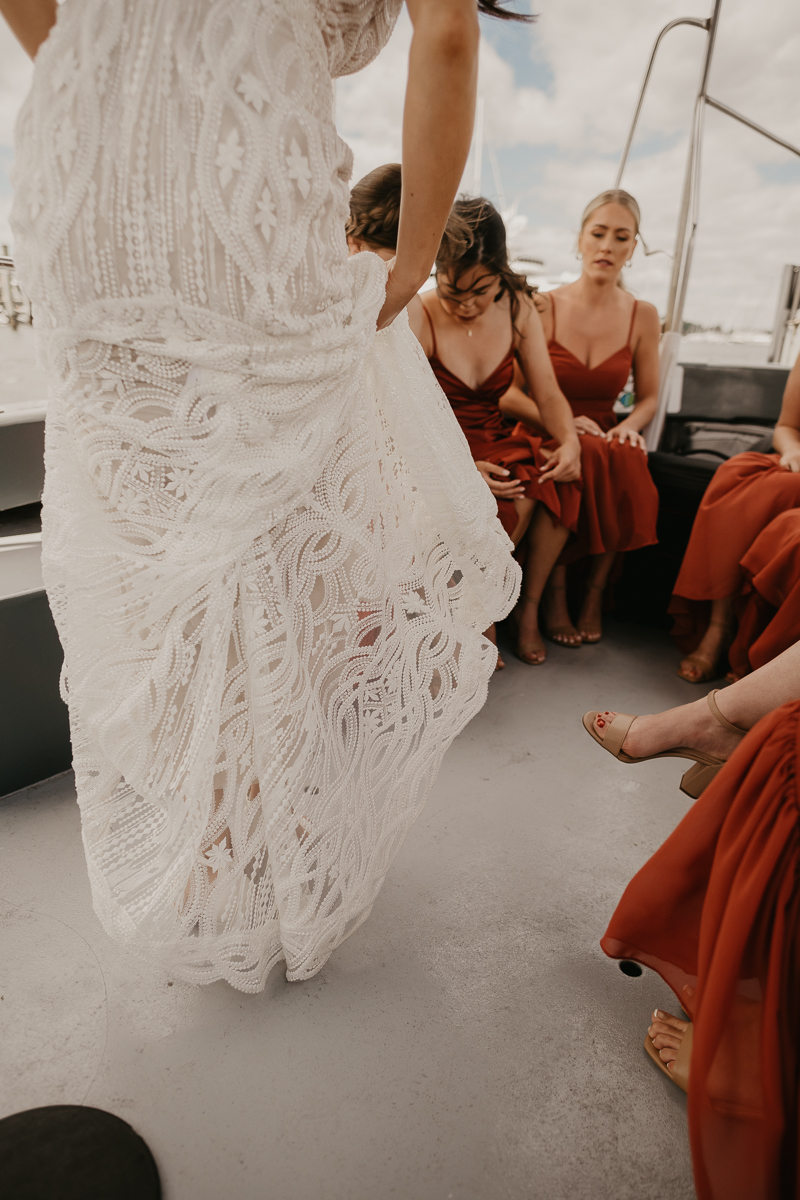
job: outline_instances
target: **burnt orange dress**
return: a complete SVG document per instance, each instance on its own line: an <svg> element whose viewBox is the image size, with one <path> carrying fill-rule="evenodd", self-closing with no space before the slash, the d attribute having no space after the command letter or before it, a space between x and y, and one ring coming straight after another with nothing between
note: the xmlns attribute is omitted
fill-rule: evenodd
<svg viewBox="0 0 800 1200"><path fill-rule="evenodd" d="M780 455L746 452L732 457L716 471L699 507L675 587L669 611L675 619L673 638L684 652L695 650L708 626L711 600L740 594L747 579L744 558L759 537L776 517L788 510L800 508L800 475L780 467Z"/></svg>
<svg viewBox="0 0 800 1200"><path fill-rule="evenodd" d="M800 640L800 508L793 508L776 516L758 536L739 563L745 580L742 591L743 599L737 636L728 653L731 669L738 678L762 666Z"/></svg>
<svg viewBox="0 0 800 1200"><path fill-rule="evenodd" d="M426 311L433 342L433 354L429 359L431 367L451 406L468 443L473 459L500 465L510 471L512 477L525 482L525 496L537 500L549 510L554 522L562 524L574 533L578 525L581 485L577 482L568 483L540 482L538 477L546 467L546 456L542 454L542 445L552 449L556 443L537 435L520 425L515 428L507 425L498 403L513 382L515 357L513 343L504 359L478 389L472 389L444 365L438 357L435 334L432 321ZM510 537L519 521L513 501L499 499L498 516Z"/></svg>
<svg viewBox="0 0 800 1200"><path fill-rule="evenodd" d="M646 454L629 443L609 442L594 435L581 435L580 440L584 488L576 537L567 544L560 561L572 562L587 555L634 550L657 542L658 493L649 471ZM556 299L551 295L553 330L548 349L559 386L570 404L574 415L591 417L605 433L618 422L613 407L629 376L633 358L630 342L638 301L634 306L626 344L591 370L556 339Z"/></svg>
<svg viewBox="0 0 800 1200"><path fill-rule="evenodd" d="M694 1023L688 1097L689 1132L698 1200L796 1200L800 1193L798 1174L798 1122L800 1113L800 889L800 700L773 711L754 727L668 839L628 885L600 945L609 957L633 959L653 969L667 982Z"/></svg>

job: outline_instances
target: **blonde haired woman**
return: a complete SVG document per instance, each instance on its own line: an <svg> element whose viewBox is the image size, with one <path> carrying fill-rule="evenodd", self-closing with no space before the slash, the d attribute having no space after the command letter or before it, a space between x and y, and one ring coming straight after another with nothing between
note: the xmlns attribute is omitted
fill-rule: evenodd
<svg viewBox="0 0 800 1200"><path fill-rule="evenodd" d="M655 543L658 495L648 470L645 441L640 433L653 417L657 404L659 319L654 305L636 300L621 285L622 270L630 261L638 241L640 220L639 205L629 193L616 188L596 196L584 209L577 246L583 269L578 281L536 297L558 385L571 405L580 439L584 487L577 533L567 545L551 576L544 600L545 625L552 639L570 646L600 640L603 592L616 554ZM587 556L590 560L583 602L575 629L566 604L566 564ZM500 403L503 411L535 426L541 422L535 404L515 385ZM612 407L633 370L636 401L630 413L619 423Z"/></svg>

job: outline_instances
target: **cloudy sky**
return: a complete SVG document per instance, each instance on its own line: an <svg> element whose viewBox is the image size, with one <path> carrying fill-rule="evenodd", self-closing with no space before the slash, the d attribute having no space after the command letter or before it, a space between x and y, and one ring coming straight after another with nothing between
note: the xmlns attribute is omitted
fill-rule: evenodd
<svg viewBox="0 0 800 1200"><path fill-rule="evenodd" d="M481 189L497 201L499 191L527 222L517 237L519 248L545 260L551 274L575 268L574 241L580 210L592 196L612 183L646 60L658 30L675 16L708 16L710 0L534 0L538 21L532 28L484 20L479 89L485 100L485 149ZM713 110L707 111L700 230L685 316L691 321L740 328L770 328L782 264L800 261L800 159ZM724 0L709 93L800 146L800 11L796 0ZM687 126L696 89L705 34L692 27L672 31L661 47L624 185L638 197L643 211L643 232L650 248L672 249L686 150ZM338 85L337 113L340 130L355 150L357 179L377 164L400 158L400 127L410 29L405 16L377 63ZM0 31L0 242L10 240L7 219L14 116L30 82L30 65L5 28ZM663 310L670 263L665 255L654 255L632 267L628 286ZM472 163L464 181L472 188Z"/></svg>

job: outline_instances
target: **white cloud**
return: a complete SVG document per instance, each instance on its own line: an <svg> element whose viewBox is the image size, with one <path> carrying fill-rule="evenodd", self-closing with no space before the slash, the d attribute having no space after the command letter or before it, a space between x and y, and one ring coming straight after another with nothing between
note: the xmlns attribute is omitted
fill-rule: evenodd
<svg viewBox="0 0 800 1200"><path fill-rule="evenodd" d="M499 154L507 197L528 218L527 249L545 259L552 273L574 268L573 247L578 216L588 198L611 184L648 54L657 31L674 16L708 16L710 0L568 0L534 0L539 19L533 28L485 22L481 56L481 89L485 99L485 134ZM800 261L800 171L782 183L779 176L800 160L718 113L707 112L701 222L685 316L705 323L770 325L782 263ZM800 90L796 85L800 30L796 0L776 0L756 5L750 0L725 0L710 84L710 93L793 142L800 145ZM652 78L633 157L623 182L640 200L648 244L671 250L685 160L686 134L705 35L698 29L675 29L665 40ZM336 121L355 154L355 179L382 162L399 159L410 26L404 15L391 41L377 61L359 75L338 81ZM3 186L2 169L10 157L14 116L30 84L32 66L4 24L0 21L0 241L11 240L7 220L11 189ZM630 272L630 286L663 309L670 262L663 256L640 257ZM483 188L495 192L488 155L484 161Z"/></svg>
<svg viewBox="0 0 800 1200"><path fill-rule="evenodd" d="M506 164L512 154L514 182L503 189L529 219L526 248L545 259L553 274L576 267L572 249L580 211L593 194L611 185L647 58L658 30L675 16L708 16L709 0L614 0L601 6L591 0L537 0L538 21L533 28L516 27L514 54L508 53L508 36L499 40L502 53L485 37L481 49L480 89L485 98L485 133ZM770 326L783 262L800 260L800 169L788 182L767 181L764 175L800 160L712 109L707 114L700 227L685 316L694 321ZM795 0L773 0L768 6L729 0L723 10L710 82L710 93L795 144L800 144L800 91L796 86L800 31ZM706 36L700 29L683 28L672 31L662 43L624 183L641 201L644 234L650 246L672 249L686 154L686 137ZM339 126L356 153L355 178L382 162L400 157L402 101L410 31L405 17L381 57L358 77L339 82ZM663 255L646 258L639 252L628 285L663 309L671 262ZM495 192L488 156L484 163L483 188ZM551 79L548 87L535 86L543 65Z"/></svg>

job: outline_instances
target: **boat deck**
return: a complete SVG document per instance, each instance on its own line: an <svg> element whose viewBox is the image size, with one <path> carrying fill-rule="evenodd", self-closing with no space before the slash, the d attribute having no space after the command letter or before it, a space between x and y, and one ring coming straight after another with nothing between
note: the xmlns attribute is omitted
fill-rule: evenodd
<svg viewBox="0 0 800 1200"><path fill-rule="evenodd" d="M260 996L242 995L221 982L203 989L181 983L122 951L106 937L92 911L71 775L61 776L0 800L0 951L5 1064L0 1072L0 1116L39 1105L69 1103L101 1107L127 1120L148 1141L159 1166L166 1200L390 1200L690 1200L693 1194L684 1097L648 1060L641 1044L654 1005L673 1007L667 987L653 974L629 979L599 949L598 940L628 879L673 828L690 803L677 789L682 764L670 760L625 768L600 751L579 726L584 710L609 706L644 712L697 698L700 691L675 677L676 653L665 633L612 622L603 643L576 651L550 646L547 665L534 669L514 660L492 680L489 702L450 750L428 806L411 830L368 921L310 982L288 984L277 969Z"/></svg>

